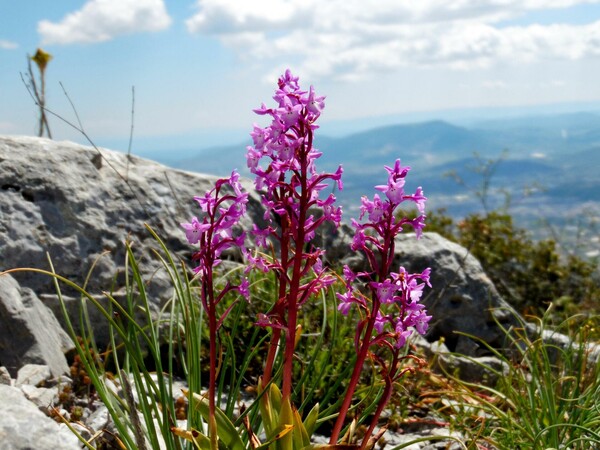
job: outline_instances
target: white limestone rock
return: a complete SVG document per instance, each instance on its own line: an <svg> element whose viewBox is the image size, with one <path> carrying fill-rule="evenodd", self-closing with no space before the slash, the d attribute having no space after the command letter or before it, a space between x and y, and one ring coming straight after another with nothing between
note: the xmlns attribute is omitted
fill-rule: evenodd
<svg viewBox="0 0 600 450"><path fill-rule="evenodd" d="M47 367L50 373L56 377L68 372L68 367L64 353L71 345L68 337L61 327L53 313L44 305L30 288L20 286L14 278L9 275L0 275L0 364L4 365L12 376L16 377L18 371L24 364L41 364Z"/></svg>
<svg viewBox="0 0 600 450"><path fill-rule="evenodd" d="M73 450L80 450L79 440L70 431L42 413L35 404L26 399L22 391L16 388L0 384L0 408L2 415L0 422L0 450L45 450L50 449Z"/></svg>
<svg viewBox="0 0 600 450"><path fill-rule="evenodd" d="M202 212L193 198L212 188L217 177L175 170L151 161L104 149L97 150L69 142L60 142L42 138L18 136L0 136L0 247L2 251L0 271L20 267L31 267L49 270L46 252L52 260L57 273L82 286L91 268L96 265L85 288L98 299L104 299L103 291L115 292L116 298L122 299L126 250L125 241L130 241L141 262L144 280L152 280L148 287L148 295L154 313L172 295L171 281L150 249L159 247L143 224L148 223L165 242L169 249L190 264L193 250L179 224ZM28 287L49 306L62 322L58 299L52 277L32 272L13 274L23 290ZM246 225L262 219L262 208L256 195L251 195ZM80 293L61 285L70 313L76 314L79 308ZM106 340L106 321L90 307L91 320L98 325L97 339ZM252 190L252 182L245 180L245 188ZM232 161L232 166L240 164Z"/></svg>

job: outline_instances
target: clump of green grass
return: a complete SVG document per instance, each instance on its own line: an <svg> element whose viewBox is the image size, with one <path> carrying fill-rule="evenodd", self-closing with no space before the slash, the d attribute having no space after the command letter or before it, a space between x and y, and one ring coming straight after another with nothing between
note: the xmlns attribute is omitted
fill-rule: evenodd
<svg viewBox="0 0 600 450"><path fill-rule="evenodd" d="M453 388L440 394L453 400L439 411L444 413L453 428L457 429L473 443L483 439L500 449L559 449L586 450L600 448L600 349L589 344L588 336L593 332L593 318L581 325L580 318L574 317L551 328L545 318L533 318L538 331L532 333L532 327L523 323L522 327L505 330L513 355L509 356L488 346L489 350L498 358L507 363L509 370L507 374L498 373L499 383L492 387L453 380ZM551 336L561 330L572 340L554 341Z"/></svg>

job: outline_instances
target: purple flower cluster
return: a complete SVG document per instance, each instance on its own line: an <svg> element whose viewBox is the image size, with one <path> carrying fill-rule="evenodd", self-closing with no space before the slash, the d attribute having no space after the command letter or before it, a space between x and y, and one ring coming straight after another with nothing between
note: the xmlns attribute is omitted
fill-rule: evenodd
<svg viewBox="0 0 600 450"><path fill-rule="evenodd" d="M314 163L322 154L313 147L313 133L318 127L315 123L324 107L324 97L316 95L312 86L308 92L300 90L297 79L288 70L278 81L279 88L273 96L279 107L268 109L264 103L255 112L260 115L268 115L272 117L271 125L263 129L254 124L254 131L250 133L255 145L247 147L247 163L251 172L256 175L255 182L257 189L266 191L263 200L266 209L265 218L269 219L274 214L294 228L293 238L297 241L301 233L307 242L314 236L314 232L324 220L330 220L339 226L342 214L341 207L334 207L335 197L332 193L324 200L319 199L319 193L328 186L326 179L334 180L341 191L342 187L342 170L341 165L335 173L318 173ZM315 205L323 209L323 216L317 220L313 217L308 218L303 230L298 230L297 226L301 220L302 208L307 209ZM264 158L268 162L265 169L260 164Z"/></svg>
<svg viewBox="0 0 600 450"><path fill-rule="evenodd" d="M221 262L220 256L226 250L233 247L244 249L245 232L234 235L234 227L245 213L248 200L248 193L243 192L238 173L234 170L230 177L217 180L215 187L201 196L194 197L204 214L201 222L197 217L193 217L189 223L180 223L186 233L187 240L191 244L199 244L199 250L193 254L193 260L198 262L194 271L205 279L208 274L212 275L212 269ZM239 292L248 297L248 283L246 279L237 288ZM228 189L223 189L224 185Z"/></svg>
<svg viewBox="0 0 600 450"><path fill-rule="evenodd" d="M346 292L336 294L340 302L337 309L346 315L355 304L362 312L355 336L355 344L358 356L349 384L330 438L330 444L335 444L340 434L361 374L363 364L369 355L378 363L385 386L382 396L363 441L363 449L374 430L380 415L392 395L394 384L411 368L402 368L400 363L404 357L400 351L415 328L421 334L425 334L430 319L424 305L420 302L425 285L429 286L430 268L425 269L422 273L409 274L403 266L396 271L392 271L395 253L395 238L408 224L420 238L425 222L424 208L426 199L420 186L414 194L407 194L404 189L406 176L411 168L402 166L397 159L393 167L385 166L388 176L387 184L374 187L385 195L385 199L375 194L372 201L363 196L360 219L367 218L364 224L352 219L355 233L351 248L365 254L371 270L364 272L354 273L348 266L344 267L343 275L346 285ZM419 215L415 218L399 217L398 208L403 202L411 202L416 205ZM374 346L388 348L387 358L381 357L379 353L369 350ZM366 295L355 286L357 281L365 282L370 294Z"/></svg>
<svg viewBox="0 0 600 450"><path fill-rule="evenodd" d="M315 123L324 107L324 97L316 95L312 86L308 92L301 90L297 78L288 69L278 81L278 87L273 98L278 106L269 109L264 103L254 111L258 114L271 117L271 124L263 129L255 124L251 134L254 146L247 146L247 165L255 177L256 188L262 192L262 201L265 208L265 219L270 224L264 229L255 228L251 231L257 247L268 248L270 237L279 243L281 258L267 260L262 256L246 252L246 256L251 265L264 271L275 270L283 280L284 285L290 286L298 282L292 279L292 267L297 266L300 278L304 278L310 273L313 277L312 281L300 285L293 303L300 307L314 293L333 283L335 278L327 274L323 267L321 259L323 251L313 247L304 250L306 244L314 238L316 230L327 220L339 226L342 216L342 208L335 205L336 198L333 193L321 200L320 193L329 186L328 182L334 182L339 190L343 189L341 165L335 173L318 173L314 162L322 155L313 145L313 133L318 127ZM261 316L260 325L284 328L284 310L290 306L289 297L281 298L269 317Z"/></svg>
<svg viewBox="0 0 600 450"><path fill-rule="evenodd" d="M431 317L427 315L424 305L420 301L425 284L431 287L429 280L430 269L427 269L420 274L407 274L404 268L400 267L400 273L390 273L390 278L382 283L372 282L370 286L375 288L381 303L396 304L399 311L398 315L389 314L385 315L379 310L375 319L375 328L379 335L383 336L387 325L390 324L394 335L397 340L396 345L399 349L404 346L408 337L412 334L412 329L423 335L427 331L428 323ZM418 283L419 278L423 283Z"/></svg>
<svg viewBox="0 0 600 450"><path fill-rule="evenodd" d="M377 334L370 344L381 343L382 339L394 338L397 349L404 346L413 329L422 334L426 332L431 316L427 315L424 305L420 303L425 284L431 287L429 280L430 269L425 269L422 273L410 274L401 266L398 272L391 271L395 250L395 236L401 232L406 225L411 226L419 238L421 236L425 218L424 211L426 198L420 186L414 194L407 194L404 189L406 175L411 168L401 166L400 160L396 160L394 167L385 166L388 176L387 185L376 186L377 190L385 194L385 198L381 199L376 193L372 201L363 196L362 200L360 220L367 216L368 220L363 223L352 221L356 231L351 247L355 251L362 251L366 256L373 271L355 274L347 267L343 268L348 291L342 294L337 294L340 301L338 309L346 315L354 303L367 313L364 323L358 327L363 328L367 321L372 321ZM406 201L416 204L419 215L413 219L397 217L397 208ZM358 276L367 280L372 293L372 302L352 286L354 281Z"/></svg>
<svg viewBox="0 0 600 450"><path fill-rule="evenodd" d="M209 433L211 441L211 448L217 448L217 427L215 418L216 404L217 352L217 333L232 308L239 300L237 299L222 312L217 311L218 306L229 292L236 291L248 300L249 296L249 281L245 278L237 286L228 281L223 289L217 294L214 286L213 270L221 261L220 257L225 250L234 247L244 249L245 232L234 235L234 227L245 213L248 201L248 193L243 192L238 173L234 170L230 177L217 180L214 187L203 196L194 197L204 214L201 221L196 216L188 223L180 223L186 232L186 236L190 244L199 244L199 250L193 254L193 260L199 262L195 269L200 282L200 298L203 308L207 315L210 336L209 345Z"/></svg>
<svg viewBox="0 0 600 450"><path fill-rule="evenodd" d="M268 314L260 314L256 325L272 328L272 334L262 379L264 386L269 382L275 358L281 346L285 340L282 389L283 400L289 402L292 390L292 370L299 309L313 295L334 283L336 279L324 266L322 260L324 252L312 243L316 230L325 222L330 220L336 228L342 220L342 208L335 205L336 198L333 192L321 199L321 193L332 184L342 189L342 169L340 165L335 173L318 173L315 162L322 154L313 147L313 133L319 127L315 124L324 107L324 97L316 95L312 85L307 92L300 88L297 78L288 70L279 79L274 98L277 106L270 108L263 103L255 112L259 115L270 117L270 125L264 128L255 125L251 134L254 144L248 147L246 156L248 168L255 176L255 186L261 194L265 212L264 218L269 223L263 230L255 226L251 232L258 250L253 254L245 252L249 265L264 271L274 271L278 285L278 296ZM271 246L279 251L278 255L272 250Z"/></svg>

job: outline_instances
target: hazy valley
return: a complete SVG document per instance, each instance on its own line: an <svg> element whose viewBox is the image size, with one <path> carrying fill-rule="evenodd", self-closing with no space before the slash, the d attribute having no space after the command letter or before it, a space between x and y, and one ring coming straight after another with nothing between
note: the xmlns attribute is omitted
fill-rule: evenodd
<svg viewBox="0 0 600 450"><path fill-rule="evenodd" d="M445 208L447 213L457 219L471 212L483 211L483 204L474 193L481 190L484 182L489 177L490 184L487 199L489 208L501 206L509 198L509 211L521 226L528 226L538 237L556 233L570 248L594 257L600 248L597 225L600 215L600 114L587 112L480 121L464 127L441 121L433 121L382 127L343 137L333 138L316 133L315 147L324 153L319 161L321 170L335 170L340 163L344 168L344 191L336 193L348 216L356 216L361 195L373 195L373 186L384 182L384 164L390 165L398 158L413 169L409 175L407 184L409 191L421 185L429 199L429 209ZM251 144L250 139L237 145L199 150L197 156L169 164L186 170L227 175L234 167L248 175L245 165L246 146ZM487 178L482 172L486 161L497 161L492 174Z"/></svg>

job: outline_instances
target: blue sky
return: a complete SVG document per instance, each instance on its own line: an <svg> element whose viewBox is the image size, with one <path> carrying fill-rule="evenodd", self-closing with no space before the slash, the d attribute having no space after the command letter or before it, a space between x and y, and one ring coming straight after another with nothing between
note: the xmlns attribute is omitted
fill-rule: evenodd
<svg viewBox="0 0 600 450"><path fill-rule="evenodd" d="M158 0L0 0L0 134L36 134L36 110L19 76L27 67L26 55L41 47L54 56L47 69L47 106L69 120L76 120L58 82L64 85L89 135L99 144L125 151L131 126L131 88L135 87L134 153L149 154L157 149L177 152L242 141L254 121L261 122L250 110L269 100L279 73L289 66L307 87L313 83L318 93L328 95L322 120L323 133L344 133L382 123L436 117L451 119L470 111L475 116L481 107L516 112L533 107L543 110L600 108L600 0L265 0L259 1L237 0L164 1ZM83 138L51 116L50 124L55 138L83 142Z"/></svg>

